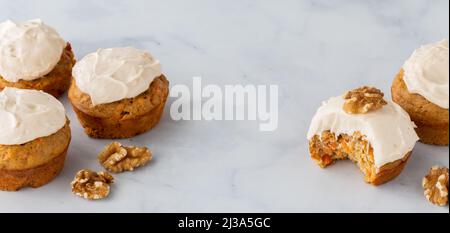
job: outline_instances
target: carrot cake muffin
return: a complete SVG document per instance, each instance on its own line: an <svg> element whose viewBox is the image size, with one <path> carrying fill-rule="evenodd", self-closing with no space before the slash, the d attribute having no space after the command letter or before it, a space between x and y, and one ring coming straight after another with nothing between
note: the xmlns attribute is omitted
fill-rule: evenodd
<svg viewBox="0 0 450 233"><path fill-rule="evenodd" d="M407 111L417 126L416 131L420 138L421 142L428 144L441 145L448 145L449 141L449 47L448 40L446 39L439 42L426 45L417 49L405 63L395 79L391 88L393 101L397 103Z"/></svg>
<svg viewBox="0 0 450 233"><path fill-rule="evenodd" d="M68 121L65 115L65 110L62 104L52 96L41 91L11 88L7 87L0 94L0 190L15 191L23 187L29 186L34 188L39 187L47 183L51 180L60 172L63 167L67 151L71 138L71 134Z"/></svg>
<svg viewBox="0 0 450 233"><path fill-rule="evenodd" d="M101 49L88 55L74 65L73 74L73 81L69 91L69 99L77 116L87 135L96 138L128 138L148 131L158 123L163 113L169 90L169 83L161 71L160 63L148 53L131 47L115 48Z"/></svg>
<svg viewBox="0 0 450 233"><path fill-rule="evenodd" d="M313 118L307 135L311 157L320 167L324 168L338 160L350 159L357 164L365 176L365 181L374 185L379 185L391 180L400 174L409 158L418 138L414 130L415 126L406 112L396 104L383 99L384 94L376 88L363 87L350 91L346 95L331 98L323 103Z"/></svg>
<svg viewBox="0 0 450 233"><path fill-rule="evenodd" d="M0 91L6 87L13 87L23 89L31 89L42 90L57 97L66 91L70 85L72 68L75 62L73 53L70 44L65 42L54 29L44 24L40 19L23 22L14 22L9 20L0 24Z"/></svg>

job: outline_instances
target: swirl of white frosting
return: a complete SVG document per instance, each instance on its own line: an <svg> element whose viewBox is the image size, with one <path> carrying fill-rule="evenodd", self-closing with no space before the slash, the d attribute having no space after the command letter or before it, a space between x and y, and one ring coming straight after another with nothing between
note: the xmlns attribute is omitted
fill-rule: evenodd
<svg viewBox="0 0 450 233"><path fill-rule="evenodd" d="M66 45L66 43L53 28L45 25L40 19L23 22L14 22L9 20L0 24L0 75L6 80L10 82L17 82L20 80L30 81L41 77L49 73L56 65L59 61Z"/></svg>
<svg viewBox="0 0 450 233"><path fill-rule="evenodd" d="M419 94L431 102L445 109L449 109L449 43L447 38L439 42L425 45L414 51L410 58L405 63L403 67L404 71L404 80L410 93L414 93Z"/></svg>
<svg viewBox="0 0 450 233"><path fill-rule="evenodd" d="M61 103L54 97L42 91L11 88L7 87L0 94L0 145L20 145L34 140L38 138L48 136L55 133L66 125L65 109Z"/></svg>
<svg viewBox="0 0 450 233"><path fill-rule="evenodd" d="M419 139L414 129L415 125L411 120L408 114L398 105L391 101L381 109L364 114L359 114L355 115L347 113L342 109L345 101L342 96L338 97L334 97L323 103L313 118L307 136L309 140L325 131L329 130L336 135L345 134L351 135L355 132L359 131L363 134L373 147L375 167L379 168L388 163L401 159L414 148L415 144Z"/></svg>
<svg viewBox="0 0 450 233"><path fill-rule="evenodd" d="M116 48L100 49L96 52L87 55L81 60L77 62L73 69L73 76L79 89L90 96L93 105L109 103L128 98L133 98L146 91L153 80L157 77L161 75L161 69L159 61L153 58L149 53L130 47Z"/></svg>

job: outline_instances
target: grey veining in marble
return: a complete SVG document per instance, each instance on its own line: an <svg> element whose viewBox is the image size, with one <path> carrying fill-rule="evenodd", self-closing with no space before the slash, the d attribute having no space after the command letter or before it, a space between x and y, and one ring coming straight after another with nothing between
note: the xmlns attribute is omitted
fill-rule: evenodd
<svg viewBox="0 0 450 233"><path fill-rule="evenodd" d="M161 61L165 73L172 84L192 84L192 76L202 76L204 84L279 84L279 126L277 131L269 133L258 132L256 122L236 121L172 121L167 113L160 124L151 132L123 142L149 146L154 151L154 159L147 167L116 176L117 181L108 199L92 202L75 197L70 191L70 181L80 168L102 169L96 161L96 154L109 140L90 140L83 132L68 103L64 97L73 132L73 139L65 168L53 182L39 189L25 189L18 192L0 192L0 212L73 212L254 212L448 212L448 207L443 208L430 205L422 195L421 179L430 166L437 164L449 166L448 147L437 147L418 144L405 170L396 180L379 187L373 187L364 183L362 175L351 162L340 162L325 170L321 169L310 160L305 136L312 116L322 100L342 93L349 88L364 84L377 86L388 93L394 76L410 53L421 44L439 40L449 35L449 0L345 0L337 1L329 0L255 1L245 0L217 1L195 0L189 1L99 0L95 1L67 0L14 1L0 0L0 20L42 18L46 23L55 27L65 39L71 42L78 58L99 48L129 45L148 50Z"/></svg>

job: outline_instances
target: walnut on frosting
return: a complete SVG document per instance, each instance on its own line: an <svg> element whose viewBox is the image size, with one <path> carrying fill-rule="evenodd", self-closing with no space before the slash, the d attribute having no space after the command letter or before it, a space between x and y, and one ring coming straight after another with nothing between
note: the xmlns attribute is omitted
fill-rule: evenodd
<svg viewBox="0 0 450 233"><path fill-rule="evenodd" d="M71 184L72 188L72 192L76 195L90 200L95 200L104 198L108 196L110 192L110 184L113 183L114 179L109 173L105 172L101 172L97 173L93 171L86 169L78 171L75 177Z"/></svg>
<svg viewBox="0 0 450 233"><path fill-rule="evenodd" d="M98 159L102 166L106 169L111 172L118 173L126 171L132 171L136 168L144 165L152 159L152 155L149 149L145 147L126 147L117 142L113 142L105 147L103 151L99 154Z"/></svg>
<svg viewBox="0 0 450 233"><path fill-rule="evenodd" d="M364 87L357 88L347 92L344 96L345 102L343 107L344 111L350 114L363 114L380 109L388 103L384 99L384 93L377 88L364 86Z"/></svg>
<svg viewBox="0 0 450 233"><path fill-rule="evenodd" d="M428 201L436 205L443 206L448 205L448 199L449 177L449 169L444 167L433 166L430 170L427 176L423 177L422 185L424 189L424 194Z"/></svg>

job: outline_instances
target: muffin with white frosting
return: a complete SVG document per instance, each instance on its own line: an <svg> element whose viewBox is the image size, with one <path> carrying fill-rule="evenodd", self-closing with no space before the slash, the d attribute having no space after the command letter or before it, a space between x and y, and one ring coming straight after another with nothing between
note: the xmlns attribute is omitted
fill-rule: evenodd
<svg viewBox="0 0 450 233"><path fill-rule="evenodd" d="M69 99L77 116L87 135L96 138L128 138L148 131L158 123L163 113L169 90L169 83L161 71L160 63L148 53L131 47L117 48L100 49L96 52L89 54L75 64L73 71L73 81L69 91Z"/></svg>
<svg viewBox="0 0 450 233"><path fill-rule="evenodd" d="M15 22L10 20L0 23L0 90L6 87L13 87L23 89L31 89L42 90L56 97L58 97L68 89L70 85L72 68L75 62L74 55L70 44L64 41L57 32L56 30L44 24L40 19L21 22Z"/></svg>
<svg viewBox="0 0 450 233"><path fill-rule="evenodd" d="M56 98L42 91L11 88L7 87L0 94L0 190L15 191L23 187L39 187L47 183L55 177L63 168L66 155L71 139L71 134L69 126L69 122L66 117L64 107Z"/></svg>
<svg viewBox="0 0 450 233"><path fill-rule="evenodd" d="M311 157L322 168L326 167L336 161L349 159L356 163L365 176L365 181L374 185L380 185L393 179L400 174L410 156L418 137L414 130L415 126L406 112L398 105L392 102L383 100L384 94L376 88L363 87L350 91L346 95L331 98L323 103L313 118L308 132L309 148Z"/></svg>
<svg viewBox="0 0 450 233"><path fill-rule="evenodd" d="M449 141L449 47L448 40L446 39L439 42L428 44L417 49L405 63L393 82L392 89L392 95L393 101L397 103L407 111L417 126L416 131L420 138L421 142L428 144L443 145L448 145Z"/></svg>

